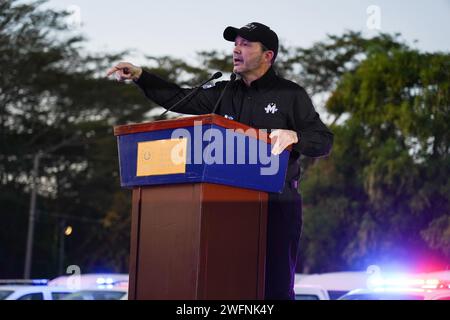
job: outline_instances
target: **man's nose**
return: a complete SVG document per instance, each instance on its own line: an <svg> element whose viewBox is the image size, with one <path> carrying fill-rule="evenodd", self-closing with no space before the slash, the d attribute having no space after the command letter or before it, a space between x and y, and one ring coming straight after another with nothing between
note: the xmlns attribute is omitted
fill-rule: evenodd
<svg viewBox="0 0 450 320"><path fill-rule="evenodd" d="M241 53L241 49L240 49L239 45L235 45L234 50L233 48L233 53L239 53L237 54Z"/></svg>

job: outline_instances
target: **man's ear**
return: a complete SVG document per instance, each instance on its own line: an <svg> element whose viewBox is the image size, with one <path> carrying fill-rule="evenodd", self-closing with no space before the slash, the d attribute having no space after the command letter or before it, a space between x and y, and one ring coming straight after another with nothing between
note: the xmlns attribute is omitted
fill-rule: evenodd
<svg viewBox="0 0 450 320"><path fill-rule="evenodd" d="M272 50L268 50L264 52L264 55L267 61L267 62L271 63L274 56L274 52Z"/></svg>

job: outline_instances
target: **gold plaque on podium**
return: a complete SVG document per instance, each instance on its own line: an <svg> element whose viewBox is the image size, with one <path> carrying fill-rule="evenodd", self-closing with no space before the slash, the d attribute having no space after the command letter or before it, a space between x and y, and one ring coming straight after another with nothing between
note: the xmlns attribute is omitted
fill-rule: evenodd
<svg viewBox="0 0 450 320"><path fill-rule="evenodd" d="M179 139L170 139L142 142L138 142L137 169L136 176L147 176L156 175L175 174L186 173L187 142L187 138L181 138Z"/></svg>

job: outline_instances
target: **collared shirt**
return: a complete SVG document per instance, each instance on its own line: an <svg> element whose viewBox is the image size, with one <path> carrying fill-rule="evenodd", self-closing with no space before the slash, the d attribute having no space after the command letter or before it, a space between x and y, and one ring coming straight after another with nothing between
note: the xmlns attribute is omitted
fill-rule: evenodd
<svg viewBox="0 0 450 320"><path fill-rule="evenodd" d="M215 113L258 129L289 129L297 132L299 142L293 145L286 177L286 181L298 180L300 176L300 170L299 159L301 154L312 157L318 157L326 155L330 152L333 141L333 135L321 120L305 90L295 83L277 76L273 68L270 68L262 77L254 81L248 86L240 79L230 83ZM183 89L172 83L166 81L153 74L149 73L144 70L141 77L135 82L149 99L164 107L170 107L194 89ZM176 107L173 111L186 114L206 114L211 113L219 97L228 81L220 81L213 86L200 89L197 93Z"/></svg>

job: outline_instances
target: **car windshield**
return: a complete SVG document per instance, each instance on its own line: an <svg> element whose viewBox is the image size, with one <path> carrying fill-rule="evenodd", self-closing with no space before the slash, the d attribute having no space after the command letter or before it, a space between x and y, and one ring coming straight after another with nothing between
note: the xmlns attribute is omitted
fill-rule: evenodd
<svg viewBox="0 0 450 320"><path fill-rule="evenodd" d="M360 294L352 294L346 295L340 298L340 300L424 300L423 296L411 294L399 293L362 293Z"/></svg>
<svg viewBox="0 0 450 320"><path fill-rule="evenodd" d="M10 290L0 290L0 300L4 300L5 299L12 293L14 292Z"/></svg>
<svg viewBox="0 0 450 320"><path fill-rule="evenodd" d="M311 294L296 294L295 296L295 300L319 300L319 297L317 295Z"/></svg>
<svg viewBox="0 0 450 320"><path fill-rule="evenodd" d="M70 292L52 292L51 295L52 295L52 299L55 300L60 300L64 298L70 294L72 293Z"/></svg>
<svg viewBox="0 0 450 320"><path fill-rule="evenodd" d="M126 293L127 292L121 291L96 290L83 290L81 291L75 292L64 297L63 300L120 300Z"/></svg>
<svg viewBox="0 0 450 320"><path fill-rule="evenodd" d="M349 291L342 291L328 290L328 295L329 293L330 300L336 300L340 298L340 297L344 295Z"/></svg>

